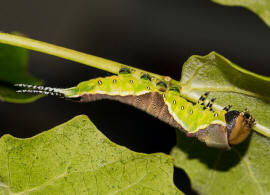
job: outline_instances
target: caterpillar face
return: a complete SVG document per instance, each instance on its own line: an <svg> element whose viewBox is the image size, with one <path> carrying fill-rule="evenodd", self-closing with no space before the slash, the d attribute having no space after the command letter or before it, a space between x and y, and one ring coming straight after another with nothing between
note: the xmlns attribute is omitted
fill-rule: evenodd
<svg viewBox="0 0 270 195"><path fill-rule="evenodd" d="M225 118L227 126L227 132L228 140L229 144L233 144L232 145L240 143L247 138L247 137L251 131L251 127L253 126L255 122L254 118L250 115L248 111L241 112L234 110L232 111L230 111L225 114Z"/></svg>
<svg viewBox="0 0 270 195"><path fill-rule="evenodd" d="M195 136L201 141L205 142L208 146L213 147L219 148L230 149L230 145L233 145L238 144L245 140L251 131L252 127L255 123L255 119L250 115L248 111L241 112L234 110L225 113L225 119L226 123L225 125L221 124L211 124L207 127L204 129L199 130L199 131L194 134L188 134L188 136Z"/></svg>

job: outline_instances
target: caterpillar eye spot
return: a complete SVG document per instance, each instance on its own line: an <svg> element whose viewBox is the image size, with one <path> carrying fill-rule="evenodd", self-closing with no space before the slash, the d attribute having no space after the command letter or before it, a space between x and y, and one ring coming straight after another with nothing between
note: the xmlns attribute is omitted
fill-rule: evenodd
<svg viewBox="0 0 270 195"><path fill-rule="evenodd" d="M176 104L176 100L173 100L173 104Z"/></svg>
<svg viewBox="0 0 270 195"><path fill-rule="evenodd" d="M167 88L167 86L165 82L161 81L156 84L156 85L164 88Z"/></svg>
<svg viewBox="0 0 270 195"><path fill-rule="evenodd" d="M148 85L147 90L150 90L150 87Z"/></svg>
<svg viewBox="0 0 270 195"><path fill-rule="evenodd" d="M132 84L133 82L133 80L128 81Z"/></svg>
<svg viewBox="0 0 270 195"><path fill-rule="evenodd" d="M118 81L115 79L114 78L113 83L116 83Z"/></svg>
<svg viewBox="0 0 270 195"><path fill-rule="evenodd" d="M98 84L101 85L102 83L101 79L100 81L99 79Z"/></svg>
<svg viewBox="0 0 270 195"><path fill-rule="evenodd" d="M181 110L184 110L184 106L181 106Z"/></svg>
<svg viewBox="0 0 270 195"><path fill-rule="evenodd" d="M218 114L216 113L215 112L214 117L218 117Z"/></svg>
<svg viewBox="0 0 270 195"><path fill-rule="evenodd" d="M151 78L149 74L144 74L139 78L146 80L151 81Z"/></svg>
<svg viewBox="0 0 270 195"><path fill-rule="evenodd" d="M180 93L180 91L178 87L174 86L169 89L171 91L175 91L179 93Z"/></svg>
<svg viewBox="0 0 270 195"><path fill-rule="evenodd" d="M190 115L194 114L193 113L193 110L190 110Z"/></svg>
<svg viewBox="0 0 270 195"><path fill-rule="evenodd" d="M130 74L131 72L129 68L124 67L119 70L119 74Z"/></svg>

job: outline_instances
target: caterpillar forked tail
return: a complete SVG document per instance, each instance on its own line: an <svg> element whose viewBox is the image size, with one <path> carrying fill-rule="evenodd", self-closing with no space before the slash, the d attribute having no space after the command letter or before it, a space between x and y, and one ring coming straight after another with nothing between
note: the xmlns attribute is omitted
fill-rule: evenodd
<svg viewBox="0 0 270 195"><path fill-rule="evenodd" d="M64 94L60 92L62 90L58 88L53 88L49 87L39 86L27 84L15 84L14 86L18 88L22 88L20 90L16 90L17 93L23 93L34 94L38 94L54 96L60 97L64 98Z"/></svg>

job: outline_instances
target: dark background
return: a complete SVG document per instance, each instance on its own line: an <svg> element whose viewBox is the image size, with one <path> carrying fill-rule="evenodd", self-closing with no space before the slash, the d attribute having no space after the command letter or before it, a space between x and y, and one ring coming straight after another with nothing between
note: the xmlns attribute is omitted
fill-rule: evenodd
<svg viewBox="0 0 270 195"><path fill-rule="evenodd" d="M160 74L169 75L176 79L180 79L181 68L183 63L193 54L205 55L212 51L217 51L235 63L249 70L265 75L270 77L270 58L269 54L270 36L270 29L253 13L243 8L235 7L224 7L206 0L78 0L38 1L34 0L22 1L12 0L1 2L0 15L0 30L5 32L18 31L29 37L85 52ZM173 128L134 108L116 102L102 101L86 104L82 104L66 101L52 97L47 97L30 104L13 104L0 102L0 135L8 133L18 137L29 137L67 121L77 115L82 114L87 114L97 127L112 141L136 151L145 153L162 152L168 153L175 144L175 132ZM34 75L46 81L47 85L54 87L71 87L79 82L99 76L108 76L105 72L79 64L36 52L31 52L29 63L29 71ZM189 193L187 177L177 169L175 173L175 183L182 189Z"/></svg>

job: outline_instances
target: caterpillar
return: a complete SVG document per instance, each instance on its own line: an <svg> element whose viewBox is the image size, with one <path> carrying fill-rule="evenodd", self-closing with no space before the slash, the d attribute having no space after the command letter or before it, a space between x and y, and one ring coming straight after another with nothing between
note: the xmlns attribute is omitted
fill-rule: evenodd
<svg viewBox="0 0 270 195"><path fill-rule="evenodd" d="M211 147L230 149L232 145L240 143L250 134L252 126L255 124L255 119L251 116L247 109L243 111L230 110L231 105L226 106L223 110L213 110L212 106L215 99L211 99L206 105L206 99L209 93L207 92L200 97L196 103L191 102L180 95L181 87L170 82L170 78L160 79L143 72L133 72L138 71L125 67L121 67L119 74L102 78L101 77L82 82L74 87L62 89L24 84L17 84L14 86L22 88L17 93L29 93L51 95L81 102L90 102L105 99L115 100L127 104L131 105L146 112L176 128L184 132L189 137L196 137L207 145Z"/></svg>

